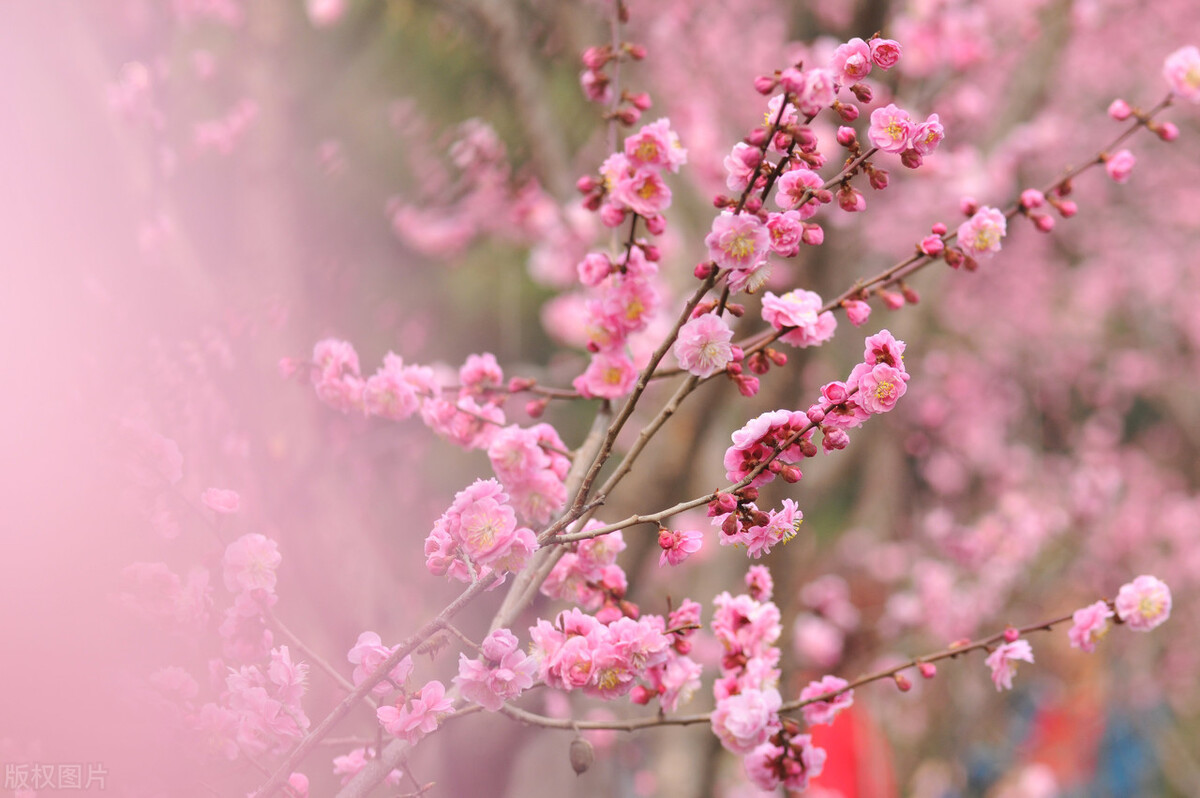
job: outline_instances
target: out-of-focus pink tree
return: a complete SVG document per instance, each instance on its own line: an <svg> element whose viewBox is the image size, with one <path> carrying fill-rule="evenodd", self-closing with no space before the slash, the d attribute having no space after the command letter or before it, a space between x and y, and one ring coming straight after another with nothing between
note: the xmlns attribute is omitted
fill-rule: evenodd
<svg viewBox="0 0 1200 798"><path fill-rule="evenodd" d="M31 764L100 763L123 794L422 794L543 795L747 796L779 783L819 796L1185 794L1194 787L1200 641L1190 617L1200 569L1198 241L1200 55L1182 32L1200 30L1200 9L1187 2L926 2L608 2L123 0L99 6L49 2L5 9L0 44L6 124L0 131L9 333L15 355L4 406L10 489L4 599L12 608L0 759L16 767L5 789L39 791Z"/></svg>

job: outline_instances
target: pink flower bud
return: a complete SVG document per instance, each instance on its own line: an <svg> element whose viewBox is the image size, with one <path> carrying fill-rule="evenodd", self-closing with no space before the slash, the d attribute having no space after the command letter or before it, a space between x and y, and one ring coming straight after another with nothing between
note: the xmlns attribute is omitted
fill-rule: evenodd
<svg viewBox="0 0 1200 798"><path fill-rule="evenodd" d="M901 161L904 166L911 169L917 169L922 165L923 159L921 155L917 150L911 148L901 152Z"/></svg>
<svg viewBox="0 0 1200 798"><path fill-rule="evenodd" d="M721 514L725 514L732 513L737 508L737 501L736 497L729 493L720 493L712 504L718 509Z"/></svg>
<svg viewBox="0 0 1200 798"><path fill-rule="evenodd" d="M1004 631L1003 636L1005 641L1009 643L1015 642L1020 636L1020 631L1012 626L1008 626Z"/></svg>
<svg viewBox="0 0 1200 798"><path fill-rule="evenodd" d="M1123 121L1129 118L1133 112L1131 107L1122 99L1119 98L1112 101L1107 110L1108 115L1113 119L1119 121Z"/></svg>
<svg viewBox="0 0 1200 798"><path fill-rule="evenodd" d="M764 350L767 357L777 366L781 367L786 365L788 361L788 356L782 352L772 348L768 348ZM735 346L734 349L739 350L740 348ZM737 356L735 352L735 360Z"/></svg>
<svg viewBox="0 0 1200 798"><path fill-rule="evenodd" d="M536 384L536 380L532 378L514 377L509 380L507 390L511 393L516 393L528 390Z"/></svg>
<svg viewBox="0 0 1200 798"><path fill-rule="evenodd" d="M872 169L869 174L869 182L873 189L878 190L885 190L889 184L889 174L886 170L880 169Z"/></svg>
<svg viewBox="0 0 1200 798"><path fill-rule="evenodd" d="M849 86L850 90L859 102L866 104L870 104L873 98L873 93L871 89L868 85L861 83L856 83Z"/></svg>
<svg viewBox="0 0 1200 798"><path fill-rule="evenodd" d="M826 452L845 449L849 442L848 433L842 429L838 429L822 428L823 434L822 446Z"/></svg>
<svg viewBox="0 0 1200 798"><path fill-rule="evenodd" d="M738 376L735 381L740 394L747 397L753 397L758 393L760 385L759 380L754 377Z"/></svg>
<svg viewBox="0 0 1200 798"><path fill-rule="evenodd" d="M819 404L811 405L806 412L807 417L813 424L819 424L825 417L825 411Z"/></svg>
<svg viewBox="0 0 1200 798"><path fill-rule="evenodd" d="M945 235L948 230L947 226L944 224L939 222L934 224L930 231L936 235L941 236Z"/></svg>
<svg viewBox="0 0 1200 798"><path fill-rule="evenodd" d="M1174 123L1167 121L1152 126L1152 130L1159 136L1161 140L1169 142L1176 140L1179 135L1179 129Z"/></svg>
<svg viewBox="0 0 1200 798"><path fill-rule="evenodd" d="M698 263L694 269L693 273L696 278L700 280L707 280L714 272L715 268L715 263L711 261Z"/></svg>
<svg viewBox="0 0 1200 798"><path fill-rule="evenodd" d="M1127 181L1136 162L1135 156L1127 149L1123 149L1106 157L1104 163L1106 171L1110 178L1119 184Z"/></svg>
<svg viewBox="0 0 1200 798"><path fill-rule="evenodd" d="M1045 202L1045 196L1040 190L1030 188L1022 192L1020 196L1020 203L1023 208L1028 209L1034 209L1042 206Z"/></svg>
<svg viewBox="0 0 1200 798"><path fill-rule="evenodd" d="M590 175L586 175L579 178L576 183L576 189L582 194L587 194L596 188L599 184L596 178Z"/></svg>
<svg viewBox="0 0 1200 798"><path fill-rule="evenodd" d="M849 123L853 122L860 116L859 108L855 105L847 103L835 102L833 107L844 122Z"/></svg>
<svg viewBox="0 0 1200 798"><path fill-rule="evenodd" d="M920 251L924 254L931 257L938 257L945 249L945 243L939 235L930 235L921 241L919 247Z"/></svg>
<svg viewBox="0 0 1200 798"><path fill-rule="evenodd" d="M818 225L814 223L806 223L803 224L804 229L800 239L804 244L812 246L818 246L822 244L824 239L823 229Z"/></svg>
<svg viewBox="0 0 1200 798"><path fill-rule="evenodd" d="M645 58L647 53L646 48L642 45L631 43L624 44L624 48L629 55L635 60L641 60Z"/></svg>
<svg viewBox="0 0 1200 798"><path fill-rule="evenodd" d="M979 206L976 200L970 197L963 197L960 202L960 211L967 217L973 216L979 211Z"/></svg>
<svg viewBox="0 0 1200 798"><path fill-rule="evenodd" d="M544 412L549 400L548 398L531 399L525 406L525 411L528 416L532 418L540 418Z"/></svg>
<svg viewBox="0 0 1200 798"><path fill-rule="evenodd" d="M645 92L629 95L627 98L630 103L640 111L645 111L651 107L651 99L649 94Z"/></svg>
<svg viewBox="0 0 1200 798"><path fill-rule="evenodd" d="M947 264L952 268L957 269L963 264L964 256L962 252L955 248L948 248L945 252L944 258Z"/></svg>
<svg viewBox="0 0 1200 798"><path fill-rule="evenodd" d="M779 83L779 80L773 76L767 76L757 76L754 80L754 87L757 92L765 96L771 94Z"/></svg>
<svg viewBox="0 0 1200 798"><path fill-rule="evenodd" d="M848 185L844 185L838 192L838 204L841 209L848 212L860 212L866 209L865 197L856 189Z"/></svg>
<svg viewBox="0 0 1200 798"><path fill-rule="evenodd" d="M856 132L853 128L846 126L840 126L837 131L836 138L837 142L842 146L849 147L857 141Z"/></svg>
<svg viewBox="0 0 1200 798"><path fill-rule="evenodd" d="M887 291L883 291L880 295L885 306L892 310L897 310L903 307L905 303L905 299L903 295L895 292Z"/></svg>
<svg viewBox="0 0 1200 798"><path fill-rule="evenodd" d="M1073 201L1065 200L1059 202L1056 207L1062 217L1067 218L1073 217L1078 211L1078 205Z"/></svg>
<svg viewBox="0 0 1200 798"><path fill-rule="evenodd" d="M653 235L660 235L666 230L666 222L665 217L660 214L656 214L645 219L648 232Z"/></svg>
<svg viewBox="0 0 1200 798"><path fill-rule="evenodd" d="M869 317L871 312L870 305L864 301L858 300L847 300L843 304L846 310L848 320L856 327L865 324Z"/></svg>
<svg viewBox="0 0 1200 798"><path fill-rule="evenodd" d="M589 70L598 70L604 67L612 57L611 49L607 46L594 46L586 49L582 55L582 62Z"/></svg>
<svg viewBox="0 0 1200 798"><path fill-rule="evenodd" d="M1040 232L1047 233L1051 232L1055 228L1056 221L1054 217L1048 214L1031 214L1030 218L1034 223L1036 227Z"/></svg>
<svg viewBox="0 0 1200 798"><path fill-rule="evenodd" d="M903 674L897 673L893 677L897 687L901 692L907 692L911 690L912 684L910 680Z"/></svg>
<svg viewBox="0 0 1200 798"><path fill-rule="evenodd" d="M613 228L620 226L623 222L626 215L626 210L610 202L604 204L600 209L600 215L601 221L606 227Z"/></svg>
<svg viewBox="0 0 1200 798"><path fill-rule="evenodd" d="M914 289L906 285L902 285L902 296L907 303L914 305L919 303L920 299L918 292Z"/></svg>
<svg viewBox="0 0 1200 798"><path fill-rule="evenodd" d="M767 140L767 133L765 129L761 128L755 128L749 133L745 139L745 142L753 147L761 147Z"/></svg>
<svg viewBox="0 0 1200 798"><path fill-rule="evenodd" d="M935 677L937 672L936 664L928 662L921 662L918 666L920 672L923 678L927 679L931 679Z"/></svg>
<svg viewBox="0 0 1200 798"><path fill-rule="evenodd" d="M778 81L779 86L786 92L793 95L801 94L804 92L806 80L803 72L793 67L789 67L781 72Z"/></svg>
<svg viewBox="0 0 1200 798"><path fill-rule="evenodd" d="M888 39L876 38L869 41L872 61L880 68L886 70L894 66L899 61L901 54L901 47L898 42Z"/></svg>

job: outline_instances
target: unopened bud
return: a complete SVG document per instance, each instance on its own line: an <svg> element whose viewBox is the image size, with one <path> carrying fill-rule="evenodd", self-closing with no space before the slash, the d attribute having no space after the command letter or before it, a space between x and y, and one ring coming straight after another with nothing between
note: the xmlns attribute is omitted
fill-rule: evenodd
<svg viewBox="0 0 1200 798"><path fill-rule="evenodd" d="M873 93L871 89L868 85L861 83L856 83L849 86L850 90L854 95L858 101L867 104L871 103L873 97Z"/></svg>
<svg viewBox="0 0 1200 798"><path fill-rule="evenodd" d="M1003 635L1005 642L1012 643L1019 639L1020 635L1020 631L1012 626L1008 626L1004 631Z"/></svg>
<svg viewBox="0 0 1200 798"><path fill-rule="evenodd" d="M855 104L843 103L835 101L834 105L834 109L845 123L851 123L858 119L859 115L859 109Z"/></svg>
<svg viewBox="0 0 1200 798"><path fill-rule="evenodd" d="M716 267L713 261L704 262L698 263L694 269L693 273L696 278L700 280L706 280L713 274Z"/></svg>
<svg viewBox="0 0 1200 798"><path fill-rule="evenodd" d="M901 161L904 166L911 169L918 169L923 163L923 159L920 153L915 149L909 148L901 153Z"/></svg>
<svg viewBox="0 0 1200 798"><path fill-rule="evenodd" d="M918 292L914 289L906 285L902 285L901 288L903 297L906 303L914 305L918 304L920 300Z"/></svg>
<svg viewBox="0 0 1200 798"><path fill-rule="evenodd" d="M964 216L972 216L979 210L979 206L976 200L970 197L963 197L960 202L960 210Z"/></svg>
<svg viewBox="0 0 1200 798"><path fill-rule="evenodd" d="M532 418L540 418L544 412L549 400L548 398L531 399L525 406L525 411L528 416Z"/></svg>
<svg viewBox="0 0 1200 798"><path fill-rule="evenodd" d="M1054 229L1056 222L1055 218L1048 214L1031 214L1030 218L1033 222L1039 231L1046 233L1050 232Z"/></svg>
<svg viewBox="0 0 1200 798"><path fill-rule="evenodd" d="M908 692L913 687L911 682L904 674L896 673L893 677L897 687L902 692Z"/></svg>
<svg viewBox="0 0 1200 798"><path fill-rule="evenodd" d="M936 664L928 662L921 662L918 666L920 672L923 678L927 679L931 679L935 677L937 672Z"/></svg>
<svg viewBox="0 0 1200 798"><path fill-rule="evenodd" d="M649 94L645 92L633 94L627 95L628 101L640 111L645 111L651 107L651 99Z"/></svg>
<svg viewBox="0 0 1200 798"><path fill-rule="evenodd" d="M660 235L666 230L666 222L665 217L660 214L656 214L645 218L647 229L652 235Z"/></svg>
<svg viewBox="0 0 1200 798"><path fill-rule="evenodd" d="M1111 103L1107 110L1108 115L1113 119L1117 121L1123 121L1129 118L1133 113L1132 109L1124 99L1117 98Z"/></svg>
<svg viewBox="0 0 1200 798"><path fill-rule="evenodd" d="M934 224L931 229L931 232L939 236L945 235L948 230L947 226L943 223L938 222Z"/></svg>
<svg viewBox="0 0 1200 798"><path fill-rule="evenodd" d="M844 147L848 147L857 142L856 132L852 127L842 126L837 129L836 139L839 144Z"/></svg>
<svg viewBox="0 0 1200 798"><path fill-rule="evenodd" d="M581 775L589 769L594 762L594 750L592 744L582 737L577 737L570 743L569 754L569 759L572 768L577 775Z"/></svg>
<svg viewBox="0 0 1200 798"><path fill-rule="evenodd" d="M886 189L889 184L889 174L886 170L880 169L872 169L869 173L869 182L873 189L880 190Z"/></svg>
<svg viewBox="0 0 1200 798"><path fill-rule="evenodd" d="M1161 140L1169 142L1176 140L1179 135L1179 129L1174 123L1167 121L1168 122L1155 123L1150 126L1153 131L1158 135Z"/></svg>
<svg viewBox="0 0 1200 798"><path fill-rule="evenodd" d="M646 48L641 45L633 43L626 43L623 45L626 52L635 60L641 60L645 58L647 53Z"/></svg>
<svg viewBox="0 0 1200 798"><path fill-rule="evenodd" d="M754 79L754 87L757 92L765 96L771 94L775 89L778 84L778 79L773 76L767 76L759 76Z"/></svg>
<svg viewBox="0 0 1200 798"><path fill-rule="evenodd" d="M507 390L511 393L516 393L528 390L536 384L536 380L532 378L528 378L514 377L508 381Z"/></svg>

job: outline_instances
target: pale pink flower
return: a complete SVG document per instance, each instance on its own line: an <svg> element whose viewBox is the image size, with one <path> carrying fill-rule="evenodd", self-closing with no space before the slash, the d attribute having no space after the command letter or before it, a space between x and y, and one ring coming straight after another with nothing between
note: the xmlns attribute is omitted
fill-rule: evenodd
<svg viewBox="0 0 1200 798"><path fill-rule="evenodd" d="M1001 249L1001 240L1007 233L1007 219L999 209L983 206L971 218L961 224L957 231L957 242L967 255L977 258L989 257Z"/></svg>
<svg viewBox="0 0 1200 798"><path fill-rule="evenodd" d="M1148 631L1154 629L1168 619L1172 605L1172 598L1168 586L1160 580L1150 575L1142 575L1121 587L1115 602L1116 615L1131 629L1138 631Z"/></svg>
<svg viewBox="0 0 1200 798"><path fill-rule="evenodd" d="M1123 149L1106 158L1104 164L1107 174L1114 182L1123 183L1127 181L1136 162L1136 157L1127 149Z"/></svg>
<svg viewBox="0 0 1200 798"><path fill-rule="evenodd" d="M707 378L724 369L733 357L731 341L733 332L724 319L714 313L705 313L688 321L680 330L672 350L681 368L701 378Z"/></svg>
<svg viewBox="0 0 1200 798"><path fill-rule="evenodd" d="M275 541L259 533L250 533L229 544L226 549L223 560L225 586L232 592L246 592L260 589L273 594L276 583L276 570L280 565L282 558Z"/></svg>
<svg viewBox="0 0 1200 798"><path fill-rule="evenodd" d="M847 681L837 676L827 675L819 681L810 682L800 693L800 700L815 699L841 690L835 697L805 705L801 710L807 725L831 724L839 713L853 704L853 690L844 690L848 685Z"/></svg>
<svg viewBox="0 0 1200 798"><path fill-rule="evenodd" d="M805 229L799 212L791 210L782 213L769 212L767 226L770 237L770 247L772 252L783 257L793 257L798 254L800 245Z"/></svg>
<svg viewBox="0 0 1200 798"><path fill-rule="evenodd" d="M470 394L480 395L492 390L504 388L504 379L503 372L494 354L485 351L483 354L469 354L459 372L459 377L463 390Z"/></svg>
<svg viewBox="0 0 1200 798"><path fill-rule="evenodd" d="M1108 619L1113 617L1114 613L1105 601L1098 601L1093 604L1075 611L1072 616L1073 624L1068 631L1069 640L1072 647L1079 648L1088 653L1095 652L1095 643L1104 637L1109 628Z"/></svg>
<svg viewBox="0 0 1200 798"><path fill-rule="evenodd" d="M587 398L602 398L615 399L626 395L631 391L637 377L637 372L632 362L623 353L607 353L601 352L594 355L588 367L583 374L573 380L573 387Z"/></svg>
<svg viewBox="0 0 1200 798"><path fill-rule="evenodd" d="M779 207L785 210L795 209L800 220L809 219L817 213L820 203L814 200L812 193L824 189L824 181L818 173L801 166L784 173L777 182L775 200Z"/></svg>
<svg viewBox="0 0 1200 798"><path fill-rule="evenodd" d="M754 268L766 257L769 250L769 232L757 217L749 214L735 215L726 211L714 219L711 231L704 240L709 252L709 256L721 268L748 270Z"/></svg>
<svg viewBox="0 0 1200 798"><path fill-rule="evenodd" d="M1175 51L1168 56L1164 64L1163 74L1172 92L1193 102L1200 102L1200 50L1195 46L1186 46Z"/></svg>
<svg viewBox="0 0 1200 798"><path fill-rule="evenodd" d="M437 728L443 718L455 712L452 701L445 697L445 688L441 682L436 680L428 683L422 688L419 695L403 706L384 706L377 709L377 719L387 732L404 739L410 743L414 743Z"/></svg>
<svg viewBox="0 0 1200 798"><path fill-rule="evenodd" d="M659 214L670 206L672 199L672 193L659 172L653 168L642 167L618 179L612 189L610 195L613 201L644 217L651 217Z"/></svg>
<svg viewBox="0 0 1200 798"><path fill-rule="evenodd" d="M824 108L831 105L836 97L836 78L832 70L819 68L804 71L803 76L803 85L796 93L796 106L800 112L808 116L814 116Z"/></svg>
<svg viewBox="0 0 1200 798"><path fill-rule="evenodd" d="M402 420L409 417L418 410L420 399L416 386L408 378L411 369L405 367L402 358L389 351L385 356L383 365L366 382L363 393L363 402L367 413L394 420Z"/></svg>
<svg viewBox="0 0 1200 798"><path fill-rule="evenodd" d="M897 64L901 56L902 48L898 42L888 39L874 38L869 41L873 63L882 69L888 70Z"/></svg>
<svg viewBox="0 0 1200 798"><path fill-rule="evenodd" d="M899 153L908 148L914 127L910 114L892 103L872 112L868 134L868 138L874 146L885 152Z"/></svg>
<svg viewBox="0 0 1200 798"><path fill-rule="evenodd" d="M213 488L207 488L201 496L202 503L218 514L232 514L238 511L240 503L239 494L233 490Z"/></svg>
<svg viewBox="0 0 1200 798"><path fill-rule="evenodd" d="M358 686L379 668L400 645L389 647L383 645L380 636L376 633L369 631L360 633L355 645L347 654L347 660L356 666L352 675L353 685ZM382 696L403 685L412 672L414 666L411 656L406 656L388 673L387 677L372 688L372 692L378 696Z"/></svg>
<svg viewBox="0 0 1200 798"><path fill-rule="evenodd" d="M742 692L719 700L711 718L712 729L725 748L733 753L746 754L766 741L769 736L780 728L780 721L777 713L782 705L781 696L776 689L759 690L750 688Z"/></svg>
<svg viewBox="0 0 1200 798"><path fill-rule="evenodd" d="M801 289L796 289L781 296L776 296L771 292L765 292L762 303L762 317L777 330L792 328L781 337L781 341L802 348L823 344L832 338L836 330L836 317L829 311L822 311L823 302L820 296L814 292Z"/></svg>
<svg viewBox="0 0 1200 798"><path fill-rule="evenodd" d="M598 286L612 271L612 263L606 254L598 252L590 252L577 264L577 271L580 282L584 285L590 287Z"/></svg>
<svg viewBox="0 0 1200 798"><path fill-rule="evenodd" d="M743 142L738 142L729 155L725 157L723 164L727 174L726 179L726 186L731 191L740 192L746 189L757 165L761 160L761 153L757 148Z"/></svg>
<svg viewBox="0 0 1200 798"><path fill-rule="evenodd" d="M872 55L872 47L860 38L852 38L847 42L840 45L835 49L831 65L832 70L847 84L859 82L870 73L873 64Z"/></svg>
<svg viewBox="0 0 1200 798"><path fill-rule="evenodd" d="M538 667L537 660L520 650L517 638L507 629L498 629L490 634L482 643L482 657L473 660L460 653L459 674L454 680L465 698L479 704L490 711L498 711L504 701L515 699L525 690L532 686Z"/></svg>
<svg viewBox="0 0 1200 798"><path fill-rule="evenodd" d="M1005 689L1012 689L1012 679L1016 672L1018 661L1034 662L1033 652L1027 640L1019 639L1014 641L1001 644L987 657L985 661L992 671L991 677L998 691Z"/></svg>

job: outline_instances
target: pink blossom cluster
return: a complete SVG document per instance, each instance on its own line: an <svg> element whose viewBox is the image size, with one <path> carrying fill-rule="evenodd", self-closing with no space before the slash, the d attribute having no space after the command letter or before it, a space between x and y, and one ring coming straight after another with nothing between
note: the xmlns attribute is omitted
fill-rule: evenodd
<svg viewBox="0 0 1200 798"><path fill-rule="evenodd" d="M780 610L771 600L771 593L756 589L757 598L747 594L730 595L726 590L714 598L714 613L711 625L712 631L722 646L721 676L714 684L714 693L719 705L723 699L751 688L761 690L773 689L777 686L780 673L778 669L781 653L776 644L782 631ZM753 575L763 573L766 569L756 566L747 579L753 584Z"/></svg>
<svg viewBox="0 0 1200 798"><path fill-rule="evenodd" d="M701 605L690 599L684 599L680 606L669 614L667 621L667 632L670 636L671 646L665 661L649 666L643 674L644 683L634 687L631 693L631 702L644 705L657 696L663 711L674 712L680 704L688 702L699 687L703 667L688 656L692 647L692 638L701 621Z"/></svg>
<svg viewBox="0 0 1200 798"><path fill-rule="evenodd" d="M360 634L355 644L347 654L347 660L355 666L352 676L353 683L356 687L377 671L382 664L399 648L399 644L391 647L384 646L379 635L375 632L365 631ZM402 689L406 681L413 671L413 662L411 656L406 656L394 666L385 679L375 685L371 692L377 696L383 696L396 689Z"/></svg>
<svg viewBox="0 0 1200 798"><path fill-rule="evenodd" d="M539 677L551 687L567 691L581 690L586 694L608 700L629 694L648 670L667 662L673 650L665 631L664 621L660 616L646 615L638 619L622 616L607 624L577 608L560 613L554 623L541 618L530 630L533 645L532 650L539 663Z"/></svg>
<svg viewBox="0 0 1200 798"><path fill-rule="evenodd" d="M555 429L544 422L526 429L513 425L496 431L487 450L494 471L508 493L518 513L532 523L541 524L547 523L563 505L567 499L565 481L571 463L565 453L566 447Z"/></svg>
<svg viewBox="0 0 1200 798"><path fill-rule="evenodd" d="M252 661L265 656L271 645L272 636L264 621L264 613L278 601L275 591L277 570L282 560L276 541L259 533L250 533L229 544L224 554L223 563L225 587L235 596L232 603L226 610L223 621L218 630L225 646L226 657L243 661Z"/></svg>
<svg viewBox="0 0 1200 798"><path fill-rule="evenodd" d="M252 665L230 670L225 679L225 689L217 703L206 704L193 720L193 724L232 742L226 752L237 751L253 756L286 750L307 732L310 723L302 708L301 700L306 691L308 665L293 662L287 645L270 651L270 662L264 667Z"/></svg>
<svg viewBox="0 0 1200 798"><path fill-rule="evenodd" d="M595 612L602 622L610 622L634 610L624 599L628 584L625 572L616 561L618 554L626 548L622 533L618 530L609 534L582 540L575 544L573 548L562 555L542 584L540 590L547 597L571 602L590 612ZM583 527L584 531L600 528L602 523L591 521Z"/></svg>
<svg viewBox="0 0 1200 798"><path fill-rule="evenodd" d="M895 66L901 57L902 49L897 41L875 37L867 41L856 37L838 46L834 51L831 66L841 84L848 85L859 82L870 74L874 65L885 71Z"/></svg>
<svg viewBox="0 0 1200 798"><path fill-rule="evenodd" d="M596 192L588 195L587 206L598 205L601 220L607 227L616 227L623 223L628 213L642 217L651 231L658 235L666 226L661 214L671 205L672 194L663 177L664 172L677 173L680 167L687 162L687 151L681 145L678 135L672 130L668 119L663 118L644 126L636 133L625 138L623 151L610 155L599 168L602 179Z"/></svg>
<svg viewBox="0 0 1200 798"><path fill-rule="evenodd" d="M866 339L863 362L856 365L845 382L837 381L824 385L821 390L822 399L807 410L807 417L820 425L823 435L823 447L826 452L844 448L849 442L845 430L858 427L871 415L887 412L894 408L899 398L905 394L909 376L903 362L904 342L898 340L886 329Z"/></svg>
<svg viewBox="0 0 1200 798"><path fill-rule="evenodd" d="M371 761L377 756L374 747L358 747L345 754L333 758L332 762L334 774L341 777L340 783L343 787ZM397 768L389 772L384 781L388 786L397 787L403 776L403 772Z"/></svg>
<svg viewBox="0 0 1200 798"><path fill-rule="evenodd" d="M519 571L538 546L534 533L528 527L517 527L516 515L501 484L493 479L475 481L471 486L457 493L451 506L436 522L425 542L426 567L436 576L446 575L463 582L472 582L494 571L502 574Z"/></svg>
<svg viewBox="0 0 1200 798"><path fill-rule="evenodd" d="M825 749L813 745L811 735L799 733L794 724L784 723L782 728L744 757L743 761L748 778L760 790L773 792L782 786L789 792L807 790L811 779L820 775L823 771L827 755Z"/></svg>
<svg viewBox="0 0 1200 798"><path fill-rule="evenodd" d="M872 111L867 137L871 144L885 152L900 154L905 165L913 169L921 165L923 157L933 153L944 138L945 132L937 113L929 115L925 121L920 123L915 122L909 113L893 104Z"/></svg>
<svg viewBox="0 0 1200 798"><path fill-rule="evenodd" d="M445 686L439 681L434 680L425 684L418 693L408 696L403 696L393 705L379 707L376 711L377 720L385 731L410 743L414 743L436 730L443 719L455 712L452 700L445 696Z"/></svg>
<svg viewBox="0 0 1200 798"><path fill-rule="evenodd" d="M723 460L728 481L738 483L766 464L748 483L748 487L756 488L773 480L777 474L794 483L801 478L801 473L794 465L806 457L813 456L816 451L811 442L811 422L804 412L777 410L764 413L751 420L731 435L732 444L726 451Z"/></svg>
<svg viewBox="0 0 1200 798"><path fill-rule="evenodd" d="M538 667L537 660L520 650L518 638L509 630L501 628L491 632L481 645L481 657L472 660L464 654L460 654L458 675L453 681L466 699L474 702L493 712L499 710L503 702L515 699L525 690L532 686Z"/></svg>
<svg viewBox="0 0 1200 798"><path fill-rule="evenodd" d="M802 701L814 700L814 702L801 707L805 722L808 726L831 724L839 713L853 705L853 690L847 689L849 683L840 677L828 675L819 680L811 682L801 690L800 697ZM816 700L828 695L833 696L822 700Z"/></svg>

